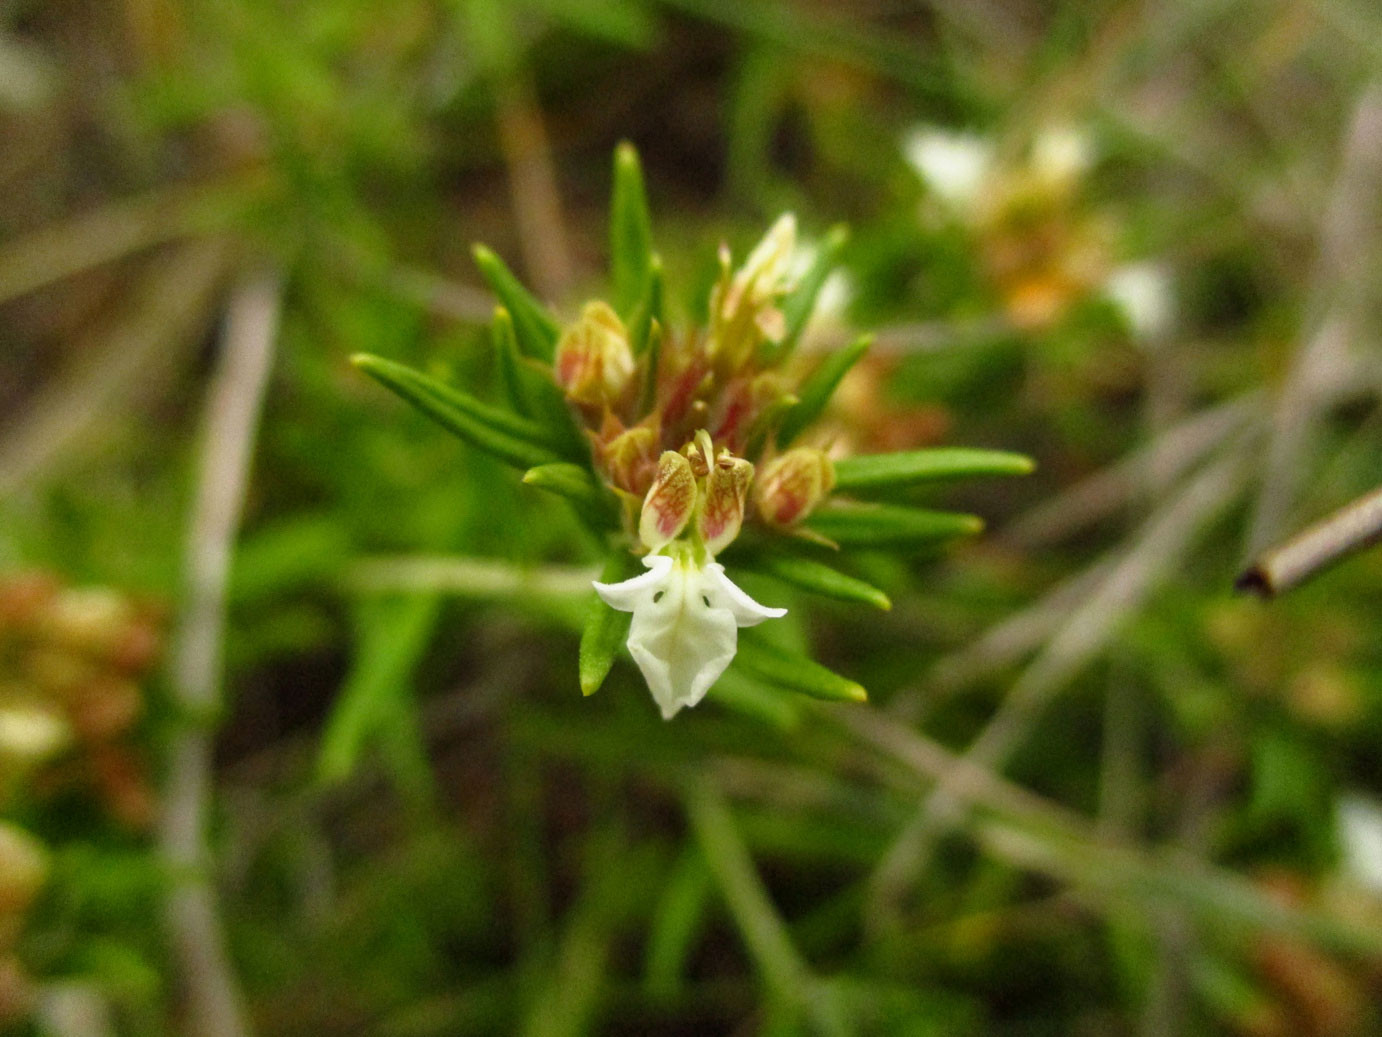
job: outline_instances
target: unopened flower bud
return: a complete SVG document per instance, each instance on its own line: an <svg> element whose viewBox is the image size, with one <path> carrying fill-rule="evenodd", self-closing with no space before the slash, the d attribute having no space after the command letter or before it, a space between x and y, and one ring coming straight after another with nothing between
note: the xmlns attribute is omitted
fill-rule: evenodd
<svg viewBox="0 0 1382 1037"><path fill-rule="evenodd" d="M748 489L754 473L754 466L746 460L734 457L727 451L722 451L720 456L709 468L705 484L705 495L697 520L697 530L712 557L733 542L741 528Z"/></svg>
<svg viewBox="0 0 1382 1037"><path fill-rule="evenodd" d="M691 464L685 456L673 451L664 451L659 460L656 478L644 501L639 524L640 537L646 547L654 552L677 537L688 523L695 509L698 491Z"/></svg>
<svg viewBox="0 0 1382 1037"><path fill-rule="evenodd" d="M743 300L756 307L770 303L786 290L786 281L796 240L796 222L793 214L787 212L778 219L748 257L744 265L735 276L731 291L726 301L734 305Z"/></svg>
<svg viewBox="0 0 1382 1037"><path fill-rule="evenodd" d="M751 253L739 271L730 276L727 253L721 253L722 274L711 299L715 351L729 359L731 368L736 367L749 356L759 340L780 341L786 334L785 320L777 305L778 299L789 291L793 252L796 244L796 220L790 212L780 217Z"/></svg>
<svg viewBox="0 0 1382 1037"><path fill-rule="evenodd" d="M615 403L622 397L634 373L634 360L625 327L616 313L605 302L593 301L585 306L578 322L565 330L557 345L554 361L555 379L571 400L581 404L597 406Z"/></svg>
<svg viewBox="0 0 1382 1037"><path fill-rule="evenodd" d="M755 493L757 507L761 516L769 525L780 528L789 527L805 519L833 488L835 481L833 464L822 450L799 446L786 452L764 466Z"/></svg>
<svg viewBox="0 0 1382 1037"><path fill-rule="evenodd" d="M652 485L657 470L658 438L656 431L645 424L613 433L607 438L596 442L599 465L613 486L639 497L644 496Z"/></svg>

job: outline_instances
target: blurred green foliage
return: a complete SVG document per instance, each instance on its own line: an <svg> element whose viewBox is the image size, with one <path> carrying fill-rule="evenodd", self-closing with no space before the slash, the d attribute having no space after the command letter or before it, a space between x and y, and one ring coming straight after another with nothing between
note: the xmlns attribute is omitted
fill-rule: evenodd
<svg viewBox="0 0 1382 1037"><path fill-rule="evenodd" d="M1277 538L1380 482L1377 397L1379 12L1363 0L947 5L704 0L398 0L124 0L108 4L20 2L0 11L0 569L44 569L160 601L175 629L206 382L221 350L226 288L249 265L281 275L283 315L229 591L211 845L231 957L259 1034L361 1033L1368 1034L1382 1027L1382 899L1374 847L1382 824L1381 559L1367 553L1268 606L1227 590L1264 527ZM701 709L663 725L631 667L617 662L601 695L584 700L574 675L583 599L568 592L594 574L600 550L562 501L432 427L350 368L348 356L368 351L501 400L505 374L486 333L494 301L471 271L470 245L485 240L569 319L604 270L610 150L624 137L639 145L649 186L675 321L703 306L721 237L741 254L768 218L789 207L817 242L847 221L848 303L816 315L801 348L836 348L873 330L874 353L849 376L832 415L840 443L860 452L970 444L1035 456L1028 480L917 484L903 503L981 515L989 531L961 551L850 555L851 570L892 600L890 612L771 589L792 612L757 650L805 652L870 688L870 705L819 705L731 673ZM88 793L51 790L38 777L7 791L6 814L50 847L49 881L12 943L35 1003L9 1001L7 942L0 1002L18 1031L62 1033L51 999L75 986L95 996L118 1034L194 1033L159 919L170 883L149 830L122 824ZM992 212L956 210L908 163L905 139L918 124L972 134L993 147ZM1174 320L1144 337L1106 290L1111 271L1151 262L1170 283ZM1061 194L1021 194L1043 130L1086 133L1093 155ZM166 671L150 680L137 743L157 760L180 725ZM1288 488L1274 516L1262 487ZM1303 417L1294 454L1276 448Z"/></svg>

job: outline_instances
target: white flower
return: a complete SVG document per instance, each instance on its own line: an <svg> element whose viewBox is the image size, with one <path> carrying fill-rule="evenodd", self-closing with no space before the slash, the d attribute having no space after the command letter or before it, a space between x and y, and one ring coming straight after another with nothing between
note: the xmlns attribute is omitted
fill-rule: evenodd
<svg viewBox="0 0 1382 1037"><path fill-rule="evenodd" d="M1349 793L1340 798L1337 809L1339 839L1343 853L1343 869L1347 875L1373 892L1382 894L1382 802L1359 793Z"/></svg>
<svg viewBox="0 0 1382 1037"><path fill-rule="evenodd" d="M1155 262L1140 262L1122 266L1111 272L1104 283L1104 293L1121 311L1129 328L1137 339L1144 341L1156 341L1169 331L1174 320L1174 295L1170 276L1165 268Z"/></svg>
<svg viewBox="0 0 1382 1037"><path fill-rule="evenodd" d="M642 559L649 572L617 584L593 584L600 597L613 608L634 614L627 645L665 719L670 719L683 707L696 705L733 660L737 647L737 628L756 625L766 619L784 616L786 609L763 607L747 595L726 576L722 565L710 561L698 566L689 551L677 551L673 555L653 554Z"/></svg>
<svg viewBox="0 0 1382 1037"><path fill-rule="evenodd" d="M1046 183L1054 187L1066 186L1084 176L1094 165L1096 154L1093 140L1087 131L1072 126L1050 127L1037 135L1032 146L1031 165L1033 173Z"/></svg>
<svg viewBox="0 0 1382 1037"><path fill-rule="evenodd" d="M903 152L906 159L931 190L954 209L966 211L972 208L990 174L994 156L992 143L974 134L953 132L932 127L922 127L910 131L903 140Z"/></svg>

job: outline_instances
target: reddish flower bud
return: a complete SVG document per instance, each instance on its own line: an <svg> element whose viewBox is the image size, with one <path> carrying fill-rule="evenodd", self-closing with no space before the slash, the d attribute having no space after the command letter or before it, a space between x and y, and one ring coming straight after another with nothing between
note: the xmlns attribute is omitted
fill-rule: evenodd
<svg viewBox="0 0 1382 1037"><path fill-rule="evenodd" d="M570 399L578 403L597 407L616 403L622 398L634 372L635 367L626 329L617 314L605 302L595 301L586 305L578 322L565 330L557 345L554 361L555 378Z"/></svg>
<svg viewBox="0 0 1382 1037"><path fill-rule="evenodd" d="M835 480L833 464L822 450L799 446L786 452L765 465L754 495L759 513L769 525L780 528L789 527L805 519L833 488Z"/></svg>
<svg viewBox="0 0 1382 1037"><path fill-rule="evenodd" d="M666 451L660 456L656 477L644 500L639 525L640 537L646 547L655 551L677 537L685 527L694 512L698 494L696 482L691 464L686 457L673 451Z"/></svg>
<svg viewBox="0 0 1382 1037"><path fill-rule="evenodd" d="M646 425L641 425L621 431L614 431L605 438L596 440L598 463L610 483L617 488L642 498L653 484L658 462L658 435L656 430Z"/></svg>
<svg viewBox="0 0 1382 1037"><path fill-rule="evenodd" d="M721 451L719 458L710 466L705 483L705 494L697 520L697 530L710 554L714 557L737 537L742 524L746 497L755 467L746 460L734 457L727 451Z"/></svg>

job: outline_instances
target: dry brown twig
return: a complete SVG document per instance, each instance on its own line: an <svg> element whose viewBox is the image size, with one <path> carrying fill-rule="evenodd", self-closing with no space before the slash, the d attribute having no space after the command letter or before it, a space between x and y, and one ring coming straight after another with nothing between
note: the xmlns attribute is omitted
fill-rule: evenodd
<svg viewBox="0 0 1382 1037"><path fill-rule="evenodd" d="M189 1030L200 1037L244 1037L249 1031L241 996L225 948L224 936L211 878L207 834L212 775L212 729L221 704L226 588L233 546L239 528L253 450L278 330L282 286L276 274L262 271L245 277L233 291L227 315L220 360L208 393L186 563L186 595L171 661L171 692L183 722L172 742L160 823L160 850L171 881L166 908L166 924L186 995Z"/></svg>
<svg viewBox="0 0 1382 1037"><path fill-rule="evenodd" d="M1343 558L1382 540L1382 487L1357 499L1307 528L1288 540L1263 552L1236 581L1234 588L1272 598L1294 588Z"/></svg>

